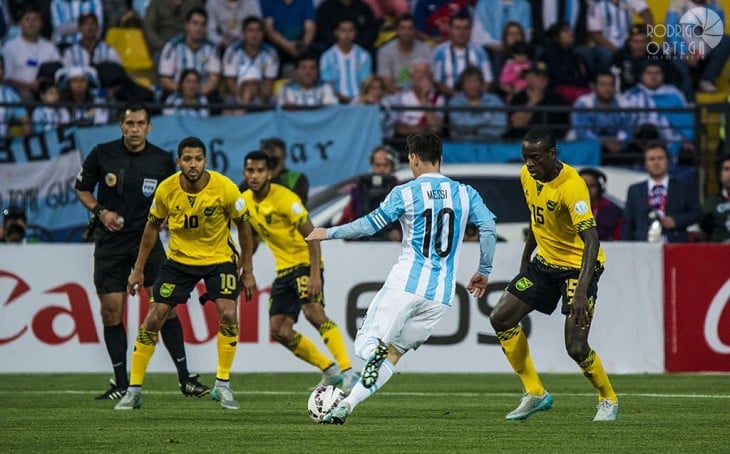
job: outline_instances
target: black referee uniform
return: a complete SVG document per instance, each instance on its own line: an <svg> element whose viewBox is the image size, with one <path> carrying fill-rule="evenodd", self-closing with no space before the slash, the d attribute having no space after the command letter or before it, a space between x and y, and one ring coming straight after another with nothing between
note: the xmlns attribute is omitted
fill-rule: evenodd
<svg viewBox="0 0 730 454"><path fill-rule="evenodd" d="M117 213L124 218L124 226L119 232L109 232L100 222L95 230L94 283L98 293L126 292L128 275L135 262L143 232L155 190L164 179L175 173L175 165L172 154L148 142L142 152L131 152L127 150L121 139L96 145L82 164L82 169L75 184L75 190L91 192L98 186L96 199L101 206ZM145 270L145 287L152 285L164 256L164 250L159 240L152 251Z"/></svg>

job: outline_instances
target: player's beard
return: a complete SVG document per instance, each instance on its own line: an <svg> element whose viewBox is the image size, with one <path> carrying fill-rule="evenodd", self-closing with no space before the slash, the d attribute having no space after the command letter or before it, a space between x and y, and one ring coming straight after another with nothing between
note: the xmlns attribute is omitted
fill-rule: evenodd
<svg viewBox="0 0 730 454"><path fill-rule="evenodd" d="M199 181L203 174L204 174L204 170L198 171L198 173L195 177L191 177L189 174L189 170L182 173L183 177L190 183L193 184Z"/></svg>

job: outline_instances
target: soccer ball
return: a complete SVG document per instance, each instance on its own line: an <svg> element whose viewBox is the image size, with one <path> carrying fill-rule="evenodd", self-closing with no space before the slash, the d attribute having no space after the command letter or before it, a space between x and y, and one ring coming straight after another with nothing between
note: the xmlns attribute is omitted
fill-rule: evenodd
<svg viewBox="0 0 730 454"><path fill-rule="evenodd" d="M334 408L345 398L345 394L343 390L332 385L325 386L320 386L313 390L308 400L308 416L315 422L320 422L324 416L333 408Z"/></svg>

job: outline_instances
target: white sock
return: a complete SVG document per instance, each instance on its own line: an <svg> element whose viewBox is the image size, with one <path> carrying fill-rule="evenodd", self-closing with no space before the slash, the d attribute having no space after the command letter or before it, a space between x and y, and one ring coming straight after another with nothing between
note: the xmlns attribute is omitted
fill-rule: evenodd
<svg viewBox="0 0 730 454"><path fill-rule="evenodd" d="M220 380L216 378L214 387L219 387L230 388L230 381L226 380Z"/></svg>
<svg viewBox="0 0 730 454"><path fill-rule="evenodd" d="M347 403L352 410L360 403L369 397L385 384L393 375L395 371L395 367L389 360L385 359L379 369L378 378L375 384L370 388L366 388L363 386L361 381L358 381L351 391L347 398L344 399L342 403Z"/></svg>

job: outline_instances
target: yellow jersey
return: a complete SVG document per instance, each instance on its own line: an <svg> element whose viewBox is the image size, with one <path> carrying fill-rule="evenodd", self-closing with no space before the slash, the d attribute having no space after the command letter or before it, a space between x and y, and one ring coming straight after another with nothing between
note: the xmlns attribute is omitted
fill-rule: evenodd
<svg viewBox="0 0 730 454"><path fill-rule="evenodd" d="M546 183L535 180L529 173L526 166L522 165L520 177L523 190L531 216L531 227L537 243L537 255L550 265L580 270L584 244L578 233L596 225L591 209L589 192L583 179L573 167L563 164L563 168L555 179ZM602 265L605 261L605 254L599 246L598 260Z"/></svg>
<svg viewBox="0 0 730 454"><path fill-rule="evenodd" d="M209 170L210 180L203 190L195 194L186 193L180 185L181 171L164 180L157 188L149 214L149 222L160 222L167 217L170 235L168 258L181 264L200 266L236 261L238 255L230 233L230 221L248 220L248 209L235 183L220 173Z"/></svg>
<svg viewBox="0 0 730 454"><path fill-rule="evenodd" d="M308 245L297 228L308 219L308 213L300 199L294 192L283 186L272 182L269 191L265 198L259 202L255 201L252 189L245 190L242 195L246 205L249 209L249 221L253 229L267 245L275 258L275 266L277 272L298 265L310 265L310 258Z"/></svg>

